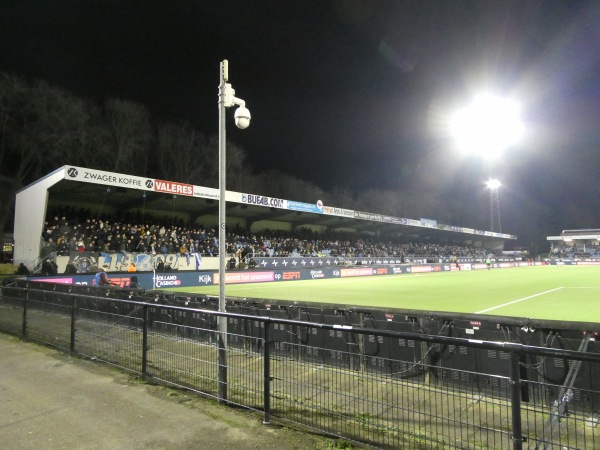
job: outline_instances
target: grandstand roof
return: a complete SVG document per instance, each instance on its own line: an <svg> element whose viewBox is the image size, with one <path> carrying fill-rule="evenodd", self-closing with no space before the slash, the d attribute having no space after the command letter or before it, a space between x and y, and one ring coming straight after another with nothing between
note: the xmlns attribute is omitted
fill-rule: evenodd
<svg viewBox="0 0 600 450"><path fill-rule="evenodd" d="M88 209L100 216L104 213L111 216L117 212L128 212L144 221L151 216L160 221L166 218L186 218L185 224L196 223L207 228L218 226L219 190L211 188L170 181L107 172L72 166L63 166L21 190L16 194L14 233L14 263L37 261L42 247L41 238L47 214L54 211L58 206L73 206L75 210ZM503 249L504 241L515 236L441 224L431 219L408 219L323 205L321 201L306 203L251 194L227 191L227 222L230 226L239 223L242 228L256 232L267 228L288 230L303 227L313 228L320 227L319 231L344 231L377 234L380 240L386 236L403 237L414 242L430 241L440 243L470 244L491 249Z"/></svg>
<svg viewBox="0 0 600 450"><path fill-rule="evenodd" d="M218 190L178 183L105 172L70 166L65 166L57 171L64 171L65 177L48 188L48 211L59 205L69 205L109 213L116 210L133 212L145 218L150 215L157 217L186 214L193 218L218 215ZM227 191L227 218L242 218L248 223L263 221L289 223L294 228L303 226L318 225L332 231L350 229L356 232L375 233L382 235L404 236L413 239L443 241L478 241L497 244L512 236L440 224L433 220L412 220L325 206ZM277 207L269 206L274 203Z"/></svg>

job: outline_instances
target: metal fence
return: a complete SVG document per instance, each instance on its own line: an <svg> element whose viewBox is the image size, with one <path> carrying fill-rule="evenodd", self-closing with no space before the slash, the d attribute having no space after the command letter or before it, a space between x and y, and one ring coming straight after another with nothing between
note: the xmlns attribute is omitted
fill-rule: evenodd
<svg viewBox="0 0 600 450"><path fill-rule="evenodd" d="M593 389L590 380L600 378L600 354L588 351L594 335L583 339L577 351L529 346L510 342L495 342L313 322L247 314L229 313L159 304L125 289L112 299L114 291L91 290L89 294L4 286L0 298L0 330L117 366L167 384L189 389L223 402L259 412L266 424L274 419L367 446L388 449L483 449L600 449L600 433L597 428L600 393ZM482 352L506 362L503 374L481 368L448 364L451 354L476 355ZM219 317L226 317L228 327L225 366L219 366ZM384 348L402 347L401 357L387 357L368 351L374 345ZM559 380L545 375L549 364L566 368Z"/></svg>

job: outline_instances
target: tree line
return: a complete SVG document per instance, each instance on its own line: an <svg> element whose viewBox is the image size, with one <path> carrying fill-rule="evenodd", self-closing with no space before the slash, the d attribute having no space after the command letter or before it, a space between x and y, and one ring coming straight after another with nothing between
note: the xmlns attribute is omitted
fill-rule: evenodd
<svg viewBox="0 0 600 450"><path fill-rule="evenodd" d="M108 98L101 100L85 98L41 80L29 81L11 74L0 72L0 187L3 193L0 203L0 229L5 230L11 226L16 191L62 165L73 165L114 172L181 182L218 188L218 137L205 135L188 122L170 122L153 117L144 105L126 99ZM231 142L227 145L227 189L312 203L319 199L327 205L409 218L430 217L450 224L474 226L469 224L469 210L447 197L409 191L371 189L356 193L342 185L326 191L311 182L277 171L255 173L249 164L245 150Z"/></svg>

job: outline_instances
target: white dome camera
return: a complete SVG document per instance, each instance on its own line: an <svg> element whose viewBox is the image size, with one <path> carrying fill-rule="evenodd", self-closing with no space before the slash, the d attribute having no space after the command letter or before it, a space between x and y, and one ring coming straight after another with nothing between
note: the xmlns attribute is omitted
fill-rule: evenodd
<svg viewBox="0 0 600 450"><path fill-rule="evenodd" d="M251 117L250 111L244 106L239 106L236 110L234 115L235 121L236 126L240 129L245 129L249 126Z"/></svg>

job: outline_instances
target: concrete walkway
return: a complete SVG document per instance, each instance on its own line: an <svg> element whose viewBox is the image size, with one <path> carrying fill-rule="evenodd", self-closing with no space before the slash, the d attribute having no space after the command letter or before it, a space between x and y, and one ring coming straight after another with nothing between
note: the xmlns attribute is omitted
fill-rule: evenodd
<svg viewBox="0 0 600 450"><path fill-rule="evenodd" d="M134 375L121 372L107 365L64 355L57 350L26 342L0 332L0 446L3 450L52 449L207 449L216 450L249 449L327 449L327 440L274 425L262 425L262 416L220 405L214 401L176 390L141 383Z"/></svg>

